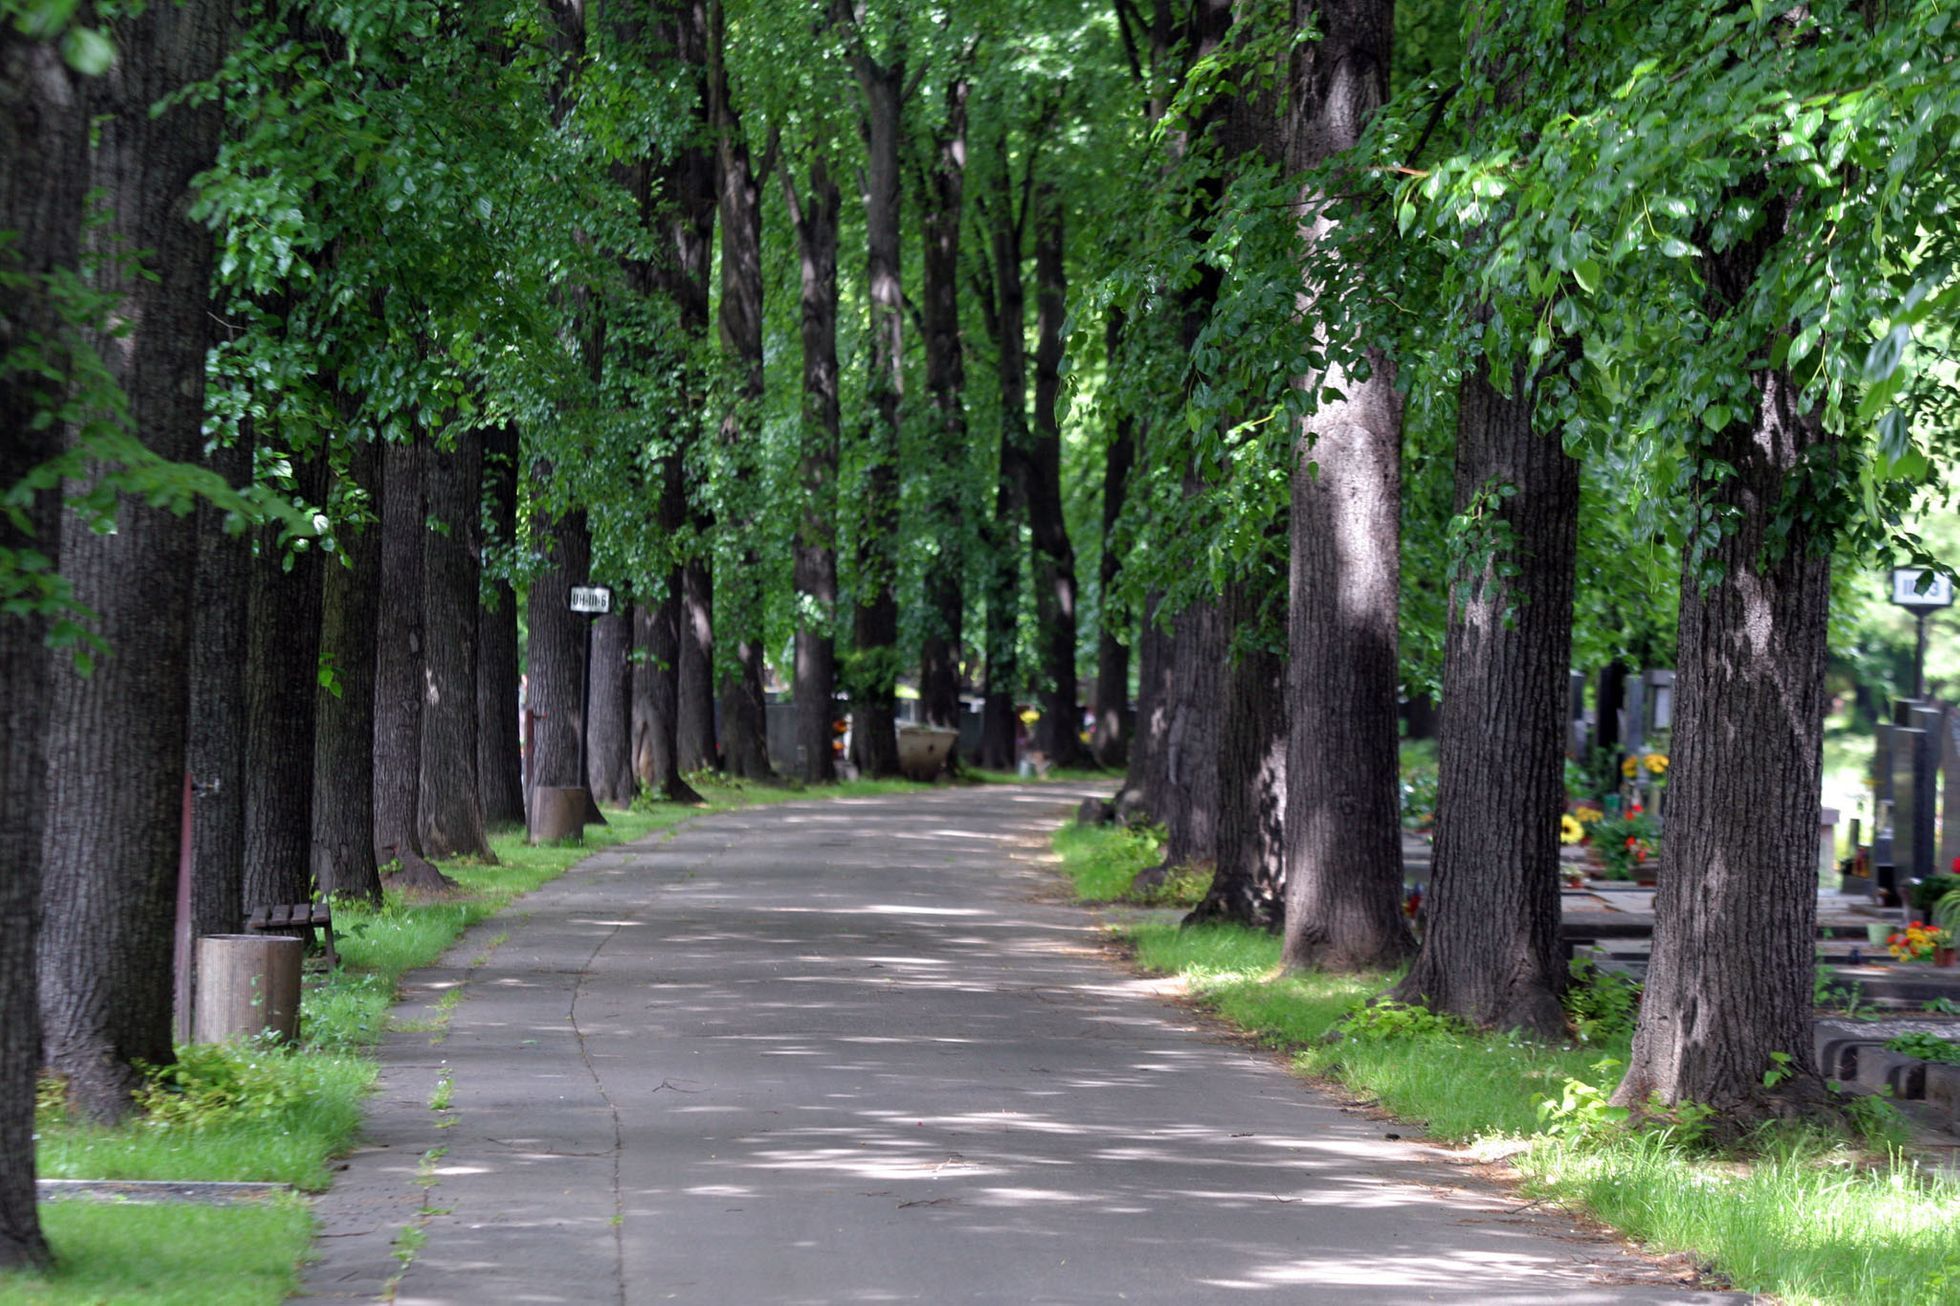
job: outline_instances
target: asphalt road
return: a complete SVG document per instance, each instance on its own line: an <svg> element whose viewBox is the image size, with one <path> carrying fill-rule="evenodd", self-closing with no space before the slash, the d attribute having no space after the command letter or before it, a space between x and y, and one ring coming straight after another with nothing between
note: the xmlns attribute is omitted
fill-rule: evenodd
<svg viewBox="0 0 1960 1306"><path fill-rule="evenodd" d="M1044 841L1083 791L1050 786L969 788L882 799L798 803L701 818L664 840L604 852L467 937L440 968L418 974L389 1039L365 1145L319 1207L324 1229L306 1287L319 1298L429 1303L1346 1302L1607 1303L1710 1302L1659 1267L1480 1181L1468 1167L1300 1083L1270 1058L1233 1044L1103 955L1094 916L1061 900ZM461 986L443 1031L437 1004Z"/></svg>

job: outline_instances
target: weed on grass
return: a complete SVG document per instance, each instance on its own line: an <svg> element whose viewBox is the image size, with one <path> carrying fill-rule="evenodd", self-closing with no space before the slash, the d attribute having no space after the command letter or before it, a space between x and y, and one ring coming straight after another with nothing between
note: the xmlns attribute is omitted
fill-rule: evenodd
<svg viewBox="0 0 1960 1306"><path fill-rule="evenodd" d="M1241 927L1140 924L1123 931L1140 967L1182 978L1193 997L1268 1044L1288 1048L1301 1071L1334 1078L1399 1118L1420 1122L1441 1140L1520 1140L1526 1147L1510 1159L1530 1193L1579 1208L1661 1251L1691 1252L1737 1286L1793 1305L1928 1306L1960 1299L1960 1180L1923 1170L1897 1152L1897 1116L1873 1098L1854 1104L1852 1133L1832 1133L1813 1127L1765 1129L1738 1151L1716 1157L1701 1150L1706 1109L1687 1105L1668 1128L1633 1131L1609 1100L1628 1052L1634 1007L1631 983L1581 970L1568 1009L1589 1042L1554 1046L1474 1031L1415 1009L1384 1003L1355 1013L1396 977L1278 974L1279 940ZM1876 1162L1870 1147L1894 1147Z"/></svg>

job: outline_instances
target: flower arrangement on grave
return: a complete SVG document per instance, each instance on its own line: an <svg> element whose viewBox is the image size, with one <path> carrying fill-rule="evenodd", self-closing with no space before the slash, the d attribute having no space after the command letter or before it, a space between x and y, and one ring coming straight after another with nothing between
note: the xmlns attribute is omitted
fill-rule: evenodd
<svg viewBox="0 0 1960 1306"><path fill-rule="evenodd" d="M1586 828L1573 813L1567 813L1560 816L1560 843L1566 845L1578 845L1586 840Z"/></svg>
<svg viewBox="0 0 1960 1306"><path fill-rule="evenodd" d="M1622 762L1621 769L1623 777L1628 780L1635 780L1644 772L1658 781L1667 774L1670 761L1665 753L1649 752L1641 755L1630 755Z"/></svg>
<svg viewBox="0 0 1960 1306"><path fill-rule="evenodd" d="M1926 961L1934 959L1936 951L1952 948L1953 936L1950 930L1913 920L1902 931L1893 933L1887 940L1888 951L1898 960L1904 962Z"/></svg>
<svg viewBox="0 0 1960 1306"><path fill-rule="evenodd" d="M1606 879L1634 879L1641 869L1657 862L1661 844L1661 835L1656 823L1640 804L1632 804L1623 815L1601 817L1587 828L1588 841Z"/></svg>

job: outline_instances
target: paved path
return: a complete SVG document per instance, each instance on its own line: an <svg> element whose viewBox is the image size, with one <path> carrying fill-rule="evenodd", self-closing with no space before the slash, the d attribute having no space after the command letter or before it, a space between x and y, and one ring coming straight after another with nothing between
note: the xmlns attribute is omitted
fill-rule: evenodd
<svg viewBox="0 0 1960 1306"><path fill-rule="evenodd" d="M463 986L441 1042L428 1030L391 1035L365 1147L320 1206L325 1234L307 1288L321 1298L375 1300L393 1284L398 1303L774 1303L1212 1301L1708 1303L1648 1265L1477 1182L1430 1147L1384 1139L1385 1127L1308 1089L1268 1059L1225 1042L1101 955L1090 915L1059 900L1052 872L1035 859L1078 792L1051 786L973 788L881 799L798 803L698 819L665 841L606 851L462 941L447 967L420 973L401 1021L433 1016L440 995ZM448 1076L451 1110L429 1107Z"/></svg>

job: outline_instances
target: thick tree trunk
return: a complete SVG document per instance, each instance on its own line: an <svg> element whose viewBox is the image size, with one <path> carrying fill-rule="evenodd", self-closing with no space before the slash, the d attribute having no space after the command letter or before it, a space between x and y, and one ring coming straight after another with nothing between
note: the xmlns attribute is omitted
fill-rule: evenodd
<svg viewBox="0 0 1960 1306"><path fill-rule="evenodd" d="M999 147L1003 167L994 203L991 241L993 281L987 316L996 347L1001 426L994 512L989 533L986 645L986 690L983 702L981 765L993 769L1014 769L1018 728L1016 698L1022 679L1019 661L1019 623L1022 582L1022 526L1026 513L1027 388L1025 342L1025 289L1022 273L1022 211L1017 209L1007 173L1007 152L1004 138Z"/></svg>
<svg viewBox="0 0 1960 1306"><path fill-rule="evenodd" d="M1074 552L1067 533L1061 490L1061 439L1057 413L1066 305L1063 215L1059 193L1043 184L1036 207L1035 234L1037 342L1035 358L1034 420L1026 465L1028 513L1034 547L1035 590L1042 659L1042 712L1036 744L1054 766L1074 766L1082 760L1076 669L1077 599Z"/></svg>
<svg viewBox="0 0 1960 1306"><path fill-rule="evenodd" d="M714 592L712 567L705 558L690 558L684 565L682 575L677 733L677 746L683 773L717 769L720 761L715 726L713 631ZM696 526L699 530L704 519L696 515Z"/></svg>
<svg viewBox="0 0 1960 1306"><path fill-rule="evenodd" d="M1138 637L1139 690L1124 791L1153 815L1159 810L1165 787L1165 763L1170 699L1171 635L1159 622L1162 599L1158 592L1146 596Z"/></svg>
<svg viewBox="0 0 1960 1306"><path fill-rule="evenodd" d="M420 440L388 443L382 451L380 606L376 644L373 767L373 808L375 857L382 866L399 862L396 870L418 880L434 872L421 858L419 808L425 632L423 571L427 505L424 482L426 447Z"/></svg>
<svg viewBox="0 0 1960 1306"><path fill-rule="evenodd" d="M860 773L872 778L899 774L894 697L899 664L896 590L899 489L900 416L904 359L900 232L901 202L899 159L904 127L901 107L905 68L902 51L877 63L861 42L853 62L862 96L866 146L865 203L870 324L865 419L861 437L864 495L856 558L852 691L852 749Z"/></svg>
<svg viewBox="0 0 1960 1306"><path fill-rule="evenodd" d="M1221 718L1216 765L1217 786L1216 869L1205 899L1186 917L1186 923L1223 919L1261 928L1278 928L1283 918L1285 858L1284 821L1287 787L1287 746L1284 660L1276 645L1284 630L1283 586L1276 577L1231 582L1220 601L1221 628L1237 634L1238 648L1230 651L1222 671Z"/></svg>
<svg viewBox="0 0 1960 1306"><path fill-rule="evenodd" d="M478 801L486 828L521 826L525 819L521 754L519 642L515 591L509 581L498 577L487 585L478 616L477 678L476 683ZM507 547L514 539L519 441L517 427L506 422L485 433L485 484L494 544Z"/></svg>
<svg viewBox="0 0 1960 1306"><path fill-rule="evenodd" d="M1288 708L1287 904L1283 960L1291 968L1368 969L1397 966L1415 947L1402 913L1397 713L1401 403L1388 359L1371 350L1367 376L1338 365L1309 384L1344 397L1321 405L1303 424L1292 479ZM1288 163L1301 170L1352 146L1387 92L1393 0L1295 0L1295 25L1321 33L1293 53ZM1323 242L1332 230L1321 196L1301 200L1309 247ZM1310 280L1302 304L1310 314L1316 289Z"/></svg>
<svg viewBox="0 0 1960 1306"><path fill-rule="evenodd" d="M1131 728L1128 692L1130 664L1129 626L1118 617L1122 610L1113 597L1121 577L1122 557L1119 538L1119 524L1135 453L1135 416L1118 411L1111 441L1105 455L1099 583L1100 609L1097 670L1091 745L1092 758L1098 766L1117 770L1127 767ZM1117 358L1123 331L1122 314L1112 311L1108 326L1108 354L1113 366Z"/></svg>
<svg viewBox="0 0 1960 1306"><path fill-rule="evenodd" d="M423 587L425 634L424 685L417 829L425 858L471 855L493 861L479 804L476 770L478 755L476 695L478 618L480 613L482 448L480 432L461 433L449 452L433 452L425 461L425 489L430 526L423 534Z"/></svg>
<svg viewBox="0 0 1960 1306"><path fill-rule="evenodd" d="M1566 456L1557 437L1533 431L1532 379L1518 366L1508 395L1496 391L1479 359L1467 367L1460 391L1454 504L1459 515L1478 515L1510 540L1475 576L1454 578L1445 653L1436 838L1422 949L1395 995L1488 1028L1521 1030L1548 1039L1563 1035L1558 824L1564 797L1563 773L1579 482L1577 461Z"/></svg>
<svg viewBox="0 0 1960 1306"><path fill-rule="evenodd" d="M934 456L922 471L928 479L928 530L936 551L924 581L926 632L922 647L920 689L922 717L930 725L958 729L961 718L961 665L964 636L966 533L963 508L970 465L964 398L964 351L960 333L960 251L964 181L967 80L957 75L947 82L945 123L932 140L932 167L923 170L920 178L922 242L921 311L928 413Z"/></svg>
<svg viewBox="0 0 1960 1306"><path fill-rule="evenodd" d="M1787 510L1807 468L1822 465L1833 441L1816 411L1802 407L1801 387L1781 369L1753 372L1759 407L1713 435L1701 457L1724 474L1698 478L1693 490L1701 548L1684 550L1667 825L1659 876L1654 946L1628 1071L1614 1100L1637 1109L1651 1100L1706 1103L1732 1128L1821 1096L1811 1037L1816 915L1815 822L1819 804L1829 604L1829 543L1813 517ZM1703 262L1716 309L1728 312L1748 295L1762 253L1789 221L1778 214L1751 240ZM1764 1085L1765 1073L1782 1067L1792 1073L1776 1087Z"/></svg>
<svg viewBox="0 0 1960 1306"><path fill-rule="evenodd" d="M630 748L633 624L631 612L617 612L595 620L592 629L592 658L590 689L590 723L587 764L593 798L602 805L628 807L637 793Z"/></svg>
<svg viewBox="0 0 1960 1306"><path fill-rule="evenodd" d="M172 1054L173 908L183 815L196 519L124 497L114 533L98 534L78 515L62 521L61 570L77 601L94 611L109 651L86 680L65 667L52 690L40 959L42 1034L48 1069L68 1078L72 1100L94 1119L117 1120L131 1110L132 1058L167 1064ZM122 57L86 85L86 107L94 137L88 159L90 187L102 195L105 221L84 227L83 239L98 257L88 272L90 287L112 303L97 310L116 325L91 341L129 402L129 429L149 450L170 461L195 462L201 453L203 374L212 243L208 230L187 218L190 181L214 159L222 114L214 103L151 114L152 105L184 85L211 75L222 61L229 7L208 0L117 18L112 29Z"/></svg>
<svg viewBox="0 0 1960 1306"><path fill-rule="evenodd" d="M25 37L12 22L0 24L0 230L20 233L0 254L0 271L18 275L0 318L0 361L32 348L47 367L0 367L0 490L11 490L18 475L59 455L60 427L36 419L61 407L72 362L50 276L72 276L80 263L79 234L87 185L87 117L81 79L66 66L55 43ZM37 1000L37 952L44 836L48 812L48 707L56 668L46 640L51 624L47 614L30 610L0 614L0 724L7 744L0 751L0 1013L0 1221L0 1271L44 1268L51 1258L38 1221L35 1161L35 1084L41 1064L41 1034ZM0 517L0 552L25 562L31 556L53 571L60 562L60 495L45 488Z"/></svg>
<svg viewBox="0 0 1960 1306"><path fill-rule="evenodd" d="M252 537L244 531L227 532L221 510L205 503L199 507L188 713L187 768L192 778L191 905L192 935L235 933L242 929L245 747L245 707L240 672L247 659ZM251 480L252 448L241 441L210 451L205 464L236 488Z"/></svg>
<svg viewBox="0 0 1960 1306"><path fill-rule="evenodd" d="M837 344L838 297L837 262L841 197L821 154L811 160L808 190L800 200L786 172L785 187L800 254L800 322L803 363L803 390L799 459L801 501L794 547L793 582L798 601L793 674L796 752L802 777L813 784L834 781L833 734L837 673L835 630L837 598L837 481L840 440Z"/></svg>
<svg viewBox="0 0 1960 1306"><path fill-rule="evenodd" d="M342 521L335 531L337 550L322 564L321 660L332 672L333 683L316 690L312 851L313 877L323 897L347 896L379 904L381 889L374 847L373 762L376 646L380 587L380 450L375 440L362 438L351 445L336 496Z"/></svg>
<svg viewBox="0 0 1960 1306"><path fill-rule="evenodd" d="M1169 650L1169 675L1160 793L1149 798L1150 811L1166 825L1167 837L1161 866L1145 871L1139 882L1148 883L1174 867L1215 862L1220 808L1219 757L1223 721L1221 669L1226 665L1232 634L1222 618L1217 600L1194 601L1174 618Z"/></svg>
<svg viewBox="0 0 1960 1306"><path fill-rule="evenodd" d="M590 545L585 513L572 512L551 523L537 522L532 535L546 548L545 567L531 583L528 608L529 653L528 702L533 714L532 785L573 788L582 784L580 759L585 733L581 719L584 665L587 652L586 620L568 611L566 597L570 586L588 584Z"/></svg>

